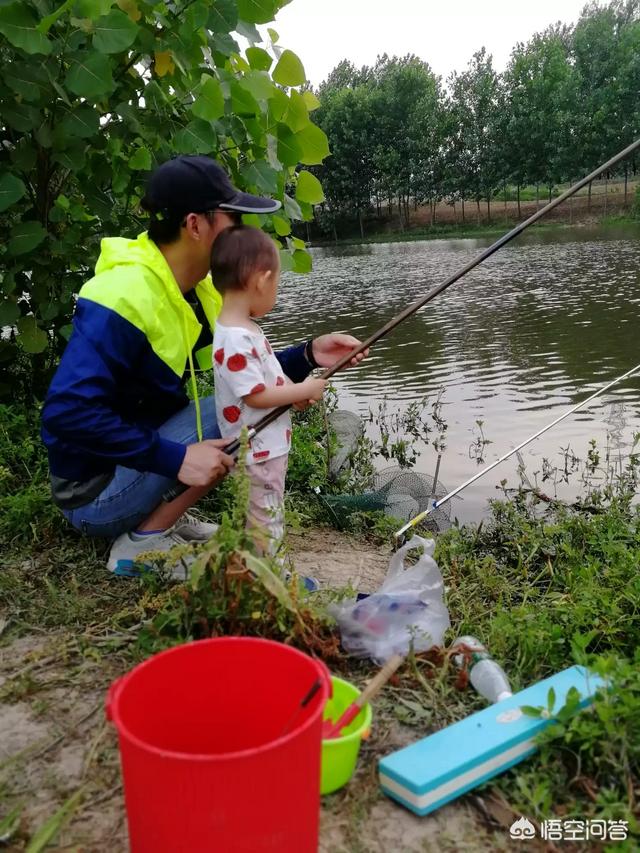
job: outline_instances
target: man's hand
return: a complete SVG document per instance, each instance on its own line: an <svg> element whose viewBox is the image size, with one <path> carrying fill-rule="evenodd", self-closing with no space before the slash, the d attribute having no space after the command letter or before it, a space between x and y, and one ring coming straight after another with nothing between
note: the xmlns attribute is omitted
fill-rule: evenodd
<svg viewBox="0 0 640 853"><path fill-rule="evenodd" d="M220 450L229 443L228 439L216 439L214 440L207 440L187 446L186 454L178 474L179 481L189 486L203 487L211 485L226 475L234 463L234 459Z"/></svg>
<svg viewBox="0 0 640 853"><path fill-rule="evenodd" d="M333 333L320 336L313 340L311 345L314 358L318 365L325 368L333 366L335 363L355 349L361 342L353 336L339 333ZM351 359L350 365L355 366L365 358L369 352L368 349Z"/></svg>

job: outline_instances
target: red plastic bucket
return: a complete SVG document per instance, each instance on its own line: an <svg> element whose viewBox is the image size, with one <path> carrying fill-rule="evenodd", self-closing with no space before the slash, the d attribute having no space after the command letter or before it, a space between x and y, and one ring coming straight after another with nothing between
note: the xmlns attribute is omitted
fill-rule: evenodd
<svg viewBox="0 0 640 853"><path fill-rule="evenodd" d="M315 853L318 842L322 710L331 691L329 675L323 664L293 648L267 640L233 637L199 641L172 648L143 662L111 686L107 700L107 716L118 729L131 852L138 853ZM318 679L322 685L308 705L294 716L303 698Z"/></svg>

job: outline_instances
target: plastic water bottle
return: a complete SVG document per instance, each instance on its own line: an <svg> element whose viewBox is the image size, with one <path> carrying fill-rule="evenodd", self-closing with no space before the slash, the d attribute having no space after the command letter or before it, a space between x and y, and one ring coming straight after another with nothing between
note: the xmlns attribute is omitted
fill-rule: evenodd
<svg viewBox="0 0 640 853"><path fill-rule="evenodd" d="M471 636L465 636L457 638L453 645L463 644L475 650L471 654L471 662L469 676L471 683L477 692L492 703L499 702L513 695L507 676L499 665L490 656L486 649L478 639ZM454 656L454 662L459 666L463 665L465 656L460 654Z"/></svg>

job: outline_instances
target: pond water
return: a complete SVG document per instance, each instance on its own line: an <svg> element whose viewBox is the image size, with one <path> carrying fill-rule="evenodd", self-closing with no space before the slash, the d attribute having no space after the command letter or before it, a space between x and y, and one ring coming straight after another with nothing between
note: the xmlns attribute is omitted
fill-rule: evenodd
<svg viewBox="0 0 640 853"><path fill-rule="evenodd" d="M482 456L486 465L602 385L640 362L640 226L604 230L583 228L529 233L503 249L379 342L363 365L335 378L341 406L365 415L386 397L390 408L400 410L427 395L433 400L443 387L443 414L448 426L439 480L452 489L479 469L473 445L479 435L478 420L488 441ZM363 338L481 251L491 240L457 239L313 249L314 269L308 276L284 275L277 305L263 325L273 344L286 345L331 330L345 330ZM628 454L634 431L640 431L640 375L625 382L545 434L521 452L531 481L542 468L543 458L562 465L562 448L570 447L579 456L585 458L590 438L611 447L616 457ZM480 480L452 504L452 514L462 521L477 520L486 513L487 499L502 494L495 489L503 478L516 485L518 464L514 457ZM437 453L425 442L415 469L433 474ZM563 498L580 489L574 479L556 488ZM544 490L553 493L554 486L548 480Z"/></svg>

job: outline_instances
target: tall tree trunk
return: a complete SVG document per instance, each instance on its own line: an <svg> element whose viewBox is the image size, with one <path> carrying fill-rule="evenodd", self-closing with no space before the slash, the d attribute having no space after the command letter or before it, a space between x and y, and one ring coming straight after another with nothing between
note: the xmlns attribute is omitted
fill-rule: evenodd
<svg viewBox="0 0 640 853"><path fill-rule="evenodd" d="M489 194L487 197L487 210L488 224L491 224L491 202Z"/></svg>
<svg viewBox="0 0 640 853"><path fill-rule="evenodd" d="M575 196L573 194L569 199L569 224L572 224L573 220L573 216L574 200Z"/></svg>
<svg viewBox="0 0 640 853"><path fill-rule="evenodd" d="M364 230L363 223L362 212L360 208L358 208L358 218L361 237L364 241Z"/></svg>
<svg viewBox="0 0 640 853"><path fill-rule="evenodd" d="M433 201L432 216L431 223L432 227L435 227L436 223L436 207L437 201L434 197Z"/></svg>
<svg viewBox="0 0 640 853"><path fill-rule="evenodd" d="M310 225L308 221L306 223L306 227L307 243L309 243L311 242L310 231Z"/></svg>
<svg viewBox="0 0 640 853"><path fill-rule="evenodd" d="M455 200L454 198L452 208L453 206L454 221L454 223L457 227L458 222L456 204Z"/></svg>
<svg viewBox="0 0 640 853"><path fill-rule="evenodd" d="M462 213L462 220L463 226L466 222L465 215L465 200L463 195L461 199Z"/></svg>
<svg viewBox="0 0 640 853"><path fill-rule="evenodd" d="M552 190L553 188L551 184L550 184L548 188L548 201L551 202L552 198Z"/></svg>
<svg viewBox="0 0 640 853"><path fill-rule="evenodd" d="M520 191L521 187L519 182L517 185L517 205L518 217L520 220L521 216L521 204Z"/></svg>
<svg viewBox="0 0 640 853"><path fill-rule="evenodd" d="M624 209L627 210L628 192L628 165L625 161L624 172Z"/></svg>
<svg viewBox="0 0 640 853"><path fill-rule="evenodd" d="M392 209L393 205L392 201L392 197L390 194L388 197L388 217L391 218L392 216Z"/></svg>
<svg viewBox="0 0 640 853"><path fill-rule="evenodd" d="M402 233L404 233L405 227L404 228L403 205L403 199L401 194L398 194L398 201L399 221L400 229Z"/></svg>
<svg viewBox="0 0 640 853"><path fill-rule="evenodd" d="M505 222L507 219L507 185L505 180L503 183L504 205L504 214Z"/></svg>
<svg viewBox="0 0 640 853"><path fill-rule="evenodd" d="M338 242L338 236L335 222L333 222L333 230L334 240L337 245Z"/></svg>
<svg viewBox="0 0 640 853"><path fill-rule="evenodd" d="M539 208L539 183L536 183L536 212Z"/></svg>
<svg viewBox="0 0 640 853"><path fill-rule="evenodd" d="M607 209L608 197L607 198L608 190L608 173L606 173L605 176L605 186L604 207L604 214L606 217L607 213Z"/></svg>
<svg viewBox="0 0 640 853"><path fill-rule="evenodd" d="M481 223L480 198L476 198L477 214L477 225L479 226Z"/></svg>
<svg viewBox="0 0 640 853"><path fill-rule="evenodd" d="M588 213L592 212L591 211L591 207L592 187L592 182L590 182L588 186Z"/></svg>

